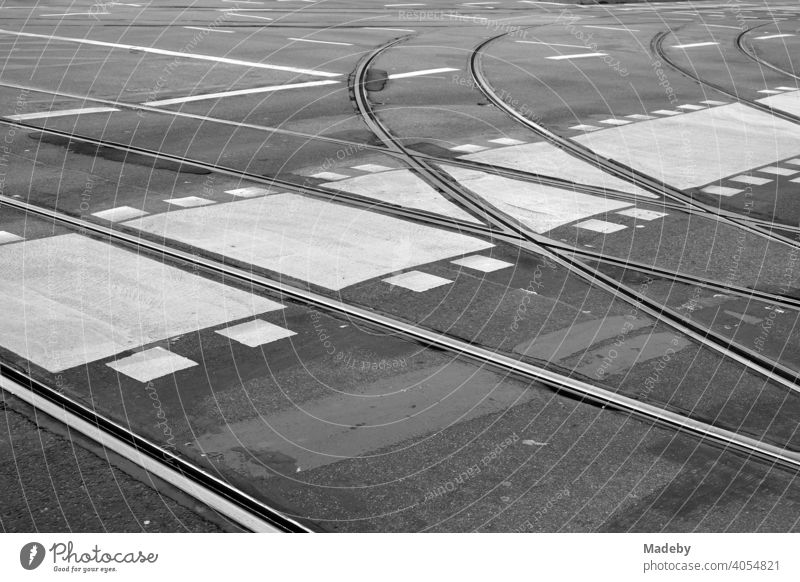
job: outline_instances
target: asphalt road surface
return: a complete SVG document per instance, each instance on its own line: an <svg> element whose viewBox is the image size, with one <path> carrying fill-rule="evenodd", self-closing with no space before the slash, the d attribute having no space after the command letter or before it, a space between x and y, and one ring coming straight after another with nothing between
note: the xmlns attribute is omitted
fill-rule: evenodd
<svg viewBox="0 0 800 582"><path fill-rule="evenodd" d="M172 454L310 529L326 531L751 532L800 530L800 276L800 8L794 0L597 3L589 0L389 3L352 0L50 1L42 5L10 0L0 5L0 363ZM6 531L233 531L240 528L208 506L9 396L2 413L0 527Z"/></svg>

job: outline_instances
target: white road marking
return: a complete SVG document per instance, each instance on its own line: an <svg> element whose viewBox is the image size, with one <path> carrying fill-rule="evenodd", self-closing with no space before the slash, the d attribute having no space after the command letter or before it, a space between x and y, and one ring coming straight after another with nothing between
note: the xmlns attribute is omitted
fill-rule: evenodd
<svg viewBox="0 0 800 582"><path fill-rule="evenodd" d="M293 37L289 37L288 40L299 42L305 42L319 44L335 45L346 46L354 46L350 43L331 41L326 41L311 39Z"/></svg>
<svg viewBox="0 0 800 582"><path fill-rule="evenodd" d="M435 69L422 70L402 73L391 74L387 77L390 79L396 79L412 77L420 76L439 73L446 72L456 71L460 69L454 68L439 68Z"/></svg>
<svg viewBox="0 0 800 582"><path fill-rule="evenodd" d="M789 168L785 168L778 166L773 166L769 167L759 168L758 171L761 172L775 175L786 176L790 176L800 172L800 169Z"/></svg>
<svg viewBox="0 0 800 582"><path fill-rule="evenodd" d="M781 91L775 90L765 89L764 89L756 91L759 93L767 94L769 95L773 95L782 93Z"/></svg>
<svg viewBox="0 0 800 582"><path fill-rule="evenodd" d="M214 62L233 65L289 72L314 76L331 77L341 76L341 74L308 69L232 59L207 55L161 49L153 47L140 46L92 40L83 38L76 38L12 31L0 29L0 34L29 38L40 38L73 43L83 44L128 50L135 50L153 54Z"/></svg>
<svg viewBox="0 0 800 582"><path fill-rule="evenodd" d="M251 187L246 187L229 190L226 190L225 193L238 197L243 198L250 198L264 196L269 194L271 192L269 190L261 187L255 186L249 186Z"/></svg>
<svg viewBox="0 0 800 582"><path fill-rule="evenodd" d="M405 288L417 292L422 292L445 285L452 284L453 281L434 275L418 271L411 271L384 279L382 281L391 285Z"/></svg>
<svg viewBox="0 0 800 582"><path fill-rule="evenodd" d="M363 176L359 176L342 181L325 184L322 186L336 189L404 207L421 210L463 221L479 224L479 220L445 198L416 175L408 170L400 169Z"/></svg>
<svg viewBox="0 0 800 582"><path fill-rule="evenodd" d="M153 106L161 106L200 101L212 99L219 99L246 95L266 93L287 90L335 84L339 81L325 80L271 86L237 90L208 94L204 94L175 98L145 102L144 105Z"/></svg>
<svg viewBox="0 0 800 582"><path fill-rule="evenodd" d="M616 212L616 214L622 215L634 218L638 220L650 221L668 216L664 213L640 208L631 208Z"/></svg>
<svg viewBox="0 0 800 582"><path fill-rule="evenodd" d="M537 142L522 145L491 149L483 152L461 156L460 158L524 171L530 173L539 174L567 179L577 183L595 186L629 193L648 198L657 198L659 197L628 182L615 177L586 162L568 154L561 149L546 142Z"/></svg>
<svg viewBox="0 0 800 582"><path fill-rule="evenodd" d="M587 124L580 124L573 126L572 126L568 128L572 130L583 131L595 131L601 129L601 127Z"/></svg>
<svg viewBox="0 0 800 582"><path fill-rule="evenodd" d="M94 15L97 13L89 12L79 12L75 13L64 13L42 14L38 16L45 17L56 17L84 15ZM98 13L101 14L110 14L108 13Z"/></svg>
<svg viewBox="0 0 800 582"><path fill-rule="evenodd" d="M229 33L233 33L235 31L216 28L197 27L191 26L183 26L184 29L196 30L208 32Z"/></svg>
<svg viewBox="0 0 800 582"><path fill-rule="evenodd" d="M527 142L519 140L510 138L498 138L489 140L489 142L504 146L521 145Z"/></svg>
<svg viewBox="0 0 800 582"><path fill-rule="evenodd" d="M388 171L395 169L393 168L377 164L361 164L363 165L354 166L351 168L361 171L365 172L374 173Z"/></svg>
<svg viewBox="0 0 800 582"><path fill-rule="evenodd" d="M786 33L788 34L777 34L758 37L754 37L755 40L762 40L778 38L792 37L796 35L790 34Z"/></svg>
<svg viewBox="0 0 800 582"><path fill-rule="evenodd" d="M475 255L451 261L451 263L464 267L475 270L488 273L514 266L512 263L480 255Z"/></svg>
<svg viewBox="0 0 800 582"><path fill-rule="evenodd" d="M502 211L518 219L534 232L542 234L564 225L595 215L630 207L631 203L518 180L453 166L443 166L457 181Z"/></svg>
<svg viewBox="0 0 800 582"><path fill-rule="evenodd" d="M792 182L796 183L800 183L800 176L799 178L795 178L790 180Z"/></svg>
<svg viewBox="0 0 800 582"><path fill-rule="evenodd" d="M715 100L705 100L699 102L701 103L712 106L719 106L728 104L728 102L724 102Z"/></svg>
<svg viewBox="0 0 800 582"><path fill-rule="evenodd" d="M595 57L606 56L606 53L594 52L596 53L585 53L568 55L550 56L544 58L551 60L557 60L574 59L591 57Z"/></svg>
<svg viewBox="0 0 800 582"><path fill-rule="evenodd" d="M23 238L17 235L10 233L6 231L0 231L0 244L5 244L22 241Z"/></svg>
<svg viewBox="0 0 800 582"><path fill-rule="evenodd" d="M761 177L746 175L740 175L728 179L732 181L753 185L763 185L774 181L771 179Z"/></svg>
<svg viewBox="0 0 800 582"><path fill-rule="evenodd" d="M606 30L624 31L629 32L640 32L636 29L631 29L624 27L614 27L594 25L583 25L583 28L603 29Z"/></svg>
<svg viewBox="0 0 800 582"><path fill-rule="evenodd" d="M695 43L679 45L674 45L669 48L681 49L694 48L699 47L714 46L720 44L717 42L703 42L699 43Z"/></svg>
<svg viewBox="0 0 800 582"><path fill-rule="evenodd" d="M728 197L741 193L743 190L734 188L718 186L708 186L701 189L701 192Z"/></svg>
<svg viewBox="0 0 800 582"><path fill-rule="evenodd" d="M778 95L757 99L756 101L766 105L774 109L789 113L800 117L800 91L795 90L790 92L782 93Z"/></svg>
<svg viewBox="0 0 800 582"><path fill-rule="evenodd" d="M136 252L126 250L77 234L66 234L0 246L0 295L4 303L3 323L0 327L0 345L51 372L57 372L179 335L282 308L280 304L174 267Z"/></svg>
<svg viewBox="0 0 800 582"><path fill-rule="evenodd" d="M380 30L387 31L410 32L415 32L415 30L411 29L390 28L380 27L362 27L366 30Z"/></svg>
<svg viewBox="0 0 800 582"><path fill-rule="evenodd" d="M679 109L691 111L696 111L701 110L706 108L704 107L692 104L683 104L677 106L677 109Z"/></svg>
<svg viewBox="0 0 800 582"><path fill-rule="evenodd" d="M626 115L625 117L639 121L644 120L656 119L656 117L640 114L633 114L629 115Z"/></svg>
<svg viewBox="0 0 800 582"><path fill-rule="evenodd" d="M71 109L67 110L35 112L8 116L7 119L19 121L48 118L98 113L103 113L119 111L119 109L111 107L94 107L92 108Z"/></svg>
<svg viewBox="0 0 800 582"><path fill-rule="evenodd" d="M793 159L786 160L782 163L788 163L794 165L800 165L800 158L795 158Z"/></svg>
<svg viewBox="0 0 800 582"><path fill-rule="evenodd" d="M471 144L466 144L449 148L452 151L463 153L475 153L489 149L487 147Z"/></svg>
<svg viewBox="0 0 800 582"><path fill-rule="evenodd" d="M270 196L154 215L128 222L128 226L181 242L332 290L340 290L351 285L420 265L493 248L493 244L481 239L392 217L379 213L293 194L277 194Z"/></svg>
<svg viewBox="0 0 800 582"><path fill-rule="evenodd" d="M270 343L296 335L296 332L278 326L260 319L243 323L214 332L252 348Z"/></svg>
<svg viewBox="0 0 800 582"><path fill-rule="evenodd" d="M343 180L351 177L350 176L333 172L328 172L326 171L313 174L309 177L325 180L332 181Z"/></svg>
<svg viewBox="0 0 800 582"><path fill-rule="evenodd" d="M193 196L169 199L163 201L169 204L186 208L189 208L214 204L214 201L199 197Z"/></svg>
<svg viewBox="0 0 800 582"><path fill-rule="evenodd" d="M736 175L800 154L800 135L795 124L739 103L704 109L704 110L637 123L607 131L578 135L574 139L603 157L611 158L677 188L686 189L713 183L728 176Z"/></svg>
<svg viewBox="0 0 800 582"><path fill-rule="evenodd" d="M550 43L538 41L534 41L516 40L515 43L531 44L535 44L539 45L560 47L584 49L588 47L582 45L560 44L554 43Z"/></svg>
<svg viewBox="0 0 800 582"><path fill-rule="evenodd" d="M249 14L245 14L237 11L230 10L226 11L230 14L234 14L235 16L248 18L264 20L268 21L272 21L275 19L268 17L262 16ZM265 9L268 10L270 9Z"/></svg>
<svg viewBox="0 0 800 582"><path fill-rule="evenodd" d="M93 216L113 222L117 222L140 217L149 214L143 210L127 206L121 206L98 212L92 213Z"/></svg>
<svg viewBox="0 0 800 582"><path fill-rule="evenodd" d="M703 23L705 26L710 27L726 28L739 30L741 28L736 26L722 25L715 24Z"/></svg>
<svg viewBox="0 0 800 582"><path fill-rule="evenodd" d="M798 88L796 87L783 86L779 86L775 88L782 91L798 91Z"/></svg>
<svg viewBox="0 0 800 582"><path fill-rule="evenodd" d="M657 110L650 112L652 113L664 116L670 116L679 115L684 112L681 111L669 110Z"/></svg>
<svg viewBox="0 0 800 582"><path fill-rule="evenodd" d="M197 363L189 359L159 347L155 347L106 364L109 367L122 374L144 383L198 365Z"/></svg>
<svg viewBox="0 0 800 582"><path fill-rule="evenodd" d="M596 219L590 219L576 224L575 226L579 228L605 234L613 233L627 228L627 226Z"/></svg>
<svg viewBox="0 0 800 582"><path fill-rule="evenodd" d="M633 122L630 121L612 118L608 119L598 121L604 124L617 126L626 125Z"/></svg>

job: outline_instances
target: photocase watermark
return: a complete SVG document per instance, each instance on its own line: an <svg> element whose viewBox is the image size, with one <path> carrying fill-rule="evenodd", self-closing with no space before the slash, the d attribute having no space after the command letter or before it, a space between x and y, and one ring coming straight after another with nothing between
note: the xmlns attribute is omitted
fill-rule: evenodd
<svg viewBox="0 0 800 582"><path fill-rule="evenodd" d="M323 322L320 312L312 311L310 315L313 327L319 342L327 354L333 356L333 361L347 369L363 371L394 371L406 368L408 364L406 358L384 358L375 353L370 352L365 355L359 355L350 351L346 352L339 350L333 339L329 330Z"/></svg>
<svg viewBox="0 0 800 582"><path fill-rule="evenodd" d="M145 385L145 391L150 399L153 401L153 408L156 410L155 415L159 421L154 425L163 432L165 440L162 445L169 450L177 450L174 443L175 439L173 432L164 410L157 391L151 380Z"/></svg>
<svg viewBox="0 0 800 582"><path fill-rule="evenodd" d="M46 549L41 543L31 542L24 545L20 552L20 565L26 570L33 570L41 566L49 553L52 558L52 568L53 572L74 573L108 573L120 571L119 565L125 564L129 565L138 564L143 565L157 563L160 554L139 550L131 551L105 550L96 544L88 549L77 549L72 541L54 543L50 548Z"/></svg>
<svg viewBox="0 0 800 582"><path fill-rule="evenodd" d="M460 472L458 476L439 485L425 492L422 503L430 501L452 492L473 478L481 473L482 469L486 467L501 456L508 447L519 441L519 437L515 432L513 434L497 444L477 463Z"/></svg>
<svg viewBox="0 0 800 582"><path fill-rule="evenodd" d="M581 20L580 16L575 15L567 9L563 9L554 22L554 25L562 25L565 29L568 32L585 47L595 53L598 53L598 57L610 68L616 71L620 76L625 77L629 76L629 71L620 63L622 62L608 54L600 53L598 45L593 39L593 33L583 31L575 25Z"/></svg>
<svg viewBox="0 0 800 582"><path fill-rule="evenodd" d="M459 22L479 24L489 29L498 34L504 34L512 38L527 38L527 32L524 28L517 25L499 20L479 16L465 15L453 10L421 10L414 9L410 10L402 10L398 11L398 17L400 20L421 22L422 21L437 21L447 20Z"/></svg>

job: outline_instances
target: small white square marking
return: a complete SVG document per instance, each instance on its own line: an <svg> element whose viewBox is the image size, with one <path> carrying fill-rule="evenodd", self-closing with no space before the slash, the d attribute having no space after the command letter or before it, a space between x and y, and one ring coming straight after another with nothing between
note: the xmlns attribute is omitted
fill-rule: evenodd
<svg viewBox="0 0 800 582"><path fill-rule="evenodd" d="M377 164L362 164L364 165L353 166L352 169L365 172L374 173L388 171L395 169L393 168Z"/></svg>
<svg viewBox="0 0 800 582"><path fill-rule="evenodd" d="M487 147L471 144L465 144L459 146L451 147L449 150L462 153L476 153L488 149Z"/></svg>
<svg viewBox="0 0 800 582"><path fill-rule="evenodd" d="M775 88L782 91L797 91L798 89L797 87L779 86Z"/></svg>
<svg viewBox="0 0 800 582"><path fill-rule="evenodd" d="M224 336L250 347L256 347L295 335L297 333L265 321L258 319L256 320L247 322L216 331L216 333Z"/></svg>
<svg viewBox="0 0 800 582"><path fill-rule="evenodd" d="M576 227L592 231L606 234L616 232L627 228L627 226L595 219L590 219L576 224Z"/></svg>
<svg viewBox="0 0 800 582"><path fill-rule="evenodd" d="M670 116L678 115L684 112L679 111L669 110L668 110L657 110L650 112L652 113L661 115Z"/></svg>
<svg viewBox="0 0 800 582"><path fill-rule="evenodd" d="M800 172L800 169L790 168L785 168L778 166L771 166L767 167L758 169L758 171L770 174L785 176L793 175Z"/></svg>
<svg viewBox="0 0 800 582"><path fill-rule="evenodd" d="M142 382L146 382L198 365L197 363L189 359L173 353L160 347L157 347L136 353L128 357L116 360L105 364L120 373Z"/></svg>
<svg viewBox="0 0 800 582"><path fill-rule="evenodd" d="M611 125L626 125L633 122L627 120L623 120L619 119L609 118L610 119L600 120L599 123L601 123Z"/></svg>
<svg viewBox="0 0 800 582"><path fill-rule="evenodd" d="M624 117L631 119L642 121L643 120L647 120L656 119L656 117L647 115L639 114L630 114L632 115L627 115Z"/></svg>
<svg viewBox="0 0 800 582"><path fill-rule="evenodd" d="M0 244L4 244L13 242L17 242L23 240L23 238L17 235L4 231L0 231Z"/></svg>
<svg viewBox="0 0 800 582"><path fill-rule="evenodd" d="M512 266L514 264L489 257L478 255L475 255L451 261L451 263L464 267L484 272L491 272L507 268Z"/></svg>
<svg viewBox="0 0 800 582"><path fill-rule="evenodd" d="M92 215L102 219L114 222L127 220L147 215L148 213L142 210L127 206L122 206L94 213Z"/></svg>
<svg viewBox="0 0 800 582"><path fill-rule="evenodd" d="M453 283L448 279L414 270L382 280L391 285L406 288L416 292L426 291L434 288Z"/></svg>
<svg viewBox="0 0 800 582"><path fill-rule="evenodd" d="M708 186L701 189L701 192L717 195L724 196L732 196L742 192L742 190L728 187L716 186Z"/></svg>
<svg viewBox="0 0 800 582"><path fill-rule="evenodd" d="M618 214L631 217L640 220L649 221L665 217L667 214L650 210L637 208L632 208L616 212Z"/></svg>
<svg viewBox="0 0 800 582"><path fill-rule="evenodd" d="M254 186L246 187L235 189L225 191L226 193L237 197L246 198L250 198L267 195L271 192L269 190L262 187Z"/></svg>
<svg viewBox="0 0 800 582"><path fill-rule="evenodd" d="M690 104L684 104L682 105L677 106L677 109L680 109L694 111L704 109L706 108L701 106Z"/></svg>
<svg viewBox="0 0 800 582"><path fill-rule="evenodd" d="M187 208L203 206L207 205L214 204L214 201L199 197L191 196L187 197L170 199L165 200L167 203L178 206Z"/></svg>
<svg viewBox="0 0 800 582"><path fill-rule="evenodd" d="M521 145L527 142L519 140L510 138L499 138L495 139L489 140L489 142L505 146Z"/></svg>
<svg viewBox="0 0 800 582"><path fill-rule="evenodd" d="M705 100L699 102L701 103L712 106L717 106L726 105L727 103L728 102L724 102L715 100Z"/></svg>
<svg viewBox="0 0 800 582"><path fill-rule="evenodd" d="M800 165L800 158L793 158L795 159L786 160L782 163L786 163L794 165Z"/></svg>
<svg viewBox="0 0 800 582"><path fill-rule="evenodd" d="M777 90L763 89L764 90L759 90L757 91L758 93L774 95L775 94L779 94L783 92Z"/></svg>
<svg viewBox="0 0 800 582"><path fill-rule="evenodd" d="M728 179L731 181L754 185L763 185L769 183L773 181L772 179L746 175L741 175Z"/></svg>

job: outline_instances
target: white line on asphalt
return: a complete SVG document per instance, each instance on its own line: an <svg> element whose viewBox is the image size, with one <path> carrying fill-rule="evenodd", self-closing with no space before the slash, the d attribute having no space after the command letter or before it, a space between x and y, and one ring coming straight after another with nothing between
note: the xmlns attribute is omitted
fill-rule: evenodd
<svg viewBox="0 0 800 582"><path fill-rule="evenodd" d="M606 56L606 53L580 53L582 54L565 55L544 57L551 60L560 60L578 58Z"/></svg>
<svg viewBox="0 0 800 582"><path fill-rule="evenodd" d="M393 74L388 76L389 79L395 79L413 77L444 72L456 71L459 69L453 68L440 68L436 69L432 69L415 71L403 73L399 73Z"/></svg>
<svg viewBox="0 0 800 582"><path fill-rule="evenodd" d="M705 24L705 26L712 27L726 28L733 29L739 29L739 27L735 26L722 25L712 24Z"/></svg>
<svg viewBox="0 0 800 582"><path fill-rule="evenodd" d="M640 32L636 29L631 29L623 27L611 27L607 26L589 25L585 25L582 27L587 28L602 29L609 30L613 30L631 32Z"/></svg>
<svg viewBox="0 0 800 582"><path fill-rule="evenodd" d="M528 41L518 40L514 42L520 43L531 44L536 44L548 46L564 47L573 48L587 48L587 47L580 45L559 44L553 43L549 43L538 41Z"/></svg>
<svg viewBox="0 0 800 582"><path fill-rule="evenodd" d="M689 48L709 46L718 45L718 42L702 42L700 43L696 43L680 45L674 45L669 48L675 48L684 49Z"/></svg>
<svg viewBox="0 0 800 582"><path fill-rule="evenodd" d="M366 30L379 30L390 31L411 32L415 32L415 30L411 29L390 28L380 27L362 27Z"/></svg>
<svg viewBox="0 0 800 582"><path fill-rule="evenodd" d="M96 13L90 12L80 12L78 13L67 13L45 14L41 14L38 16L45 17L59 17L63 16L86 15L92 15Z"/></svg>
<svg viewBox="0 0 800 582"><path fill-rule="evenodd" d="M315 76L330 77L342 76L338 73L334 73L284 66L212 56L160 49L152 47L137 46L78 38L64 37L4 30L0 28L0 34L5 34L30 38L43 38L60 41L131 50L135 50L155 54L216 62L227 64L284 71Z"/></svg>
<svg viewBox="0 0 800 582"><path fill-rule="evenodd" d="M232 33L235 31L213 28L209 28L189 26L185 26L182 28L187 29L203 31L212 32L228 33Z"/></svg>
<svg viewBox="0 0 800 582"><path fill-rule="evenodd" d="M34 112L30 113L8 116L7 119L18 121L46 118L96 113L120 111L116 108L110 107L95 107L93 108L88 108L53 111Z"/></svg>
<svg viewBox="0 0 800 582"><path fill-rule="evenodd" d="M776 34L772 35L758 37L754 37L755 40L762 40L778 38L791 37L796 36L793 34Z"/></svg>
<svg viewBox="0 0 800 582"><path fill-rule="evenodd" d="M279 91L300 88L326 85L338 83L338 81L328 80L323 81L318 81L262 87L207 94L145 102L143 105L152 106L159 106L221 98L253 94Z"/></svg>
<svg viewBox="0 0 800 582"><path fill-rule="evenodd" d="M400 4L385 4L384 7L400 7L419 6L425 6L425 4L421 3L404 3Z"/></svg>
<svg viewBox="0 0 800 582"><path fill-rule="evenodd" d="M304 42L320 44L340 45L345 46L354 46L350 43L338 42L307 39L303 38L289 37L288 40L300 42Z"/></svg>
<svg viewBox="0 0 800 582"><path fill-rule="evenodd" d="M262 20L273 21L273 19L268 17L260 16L256 15L244 14L237 12L228 12L231 14L235 14L236 16L243 17L258 19Z"/></svg>

